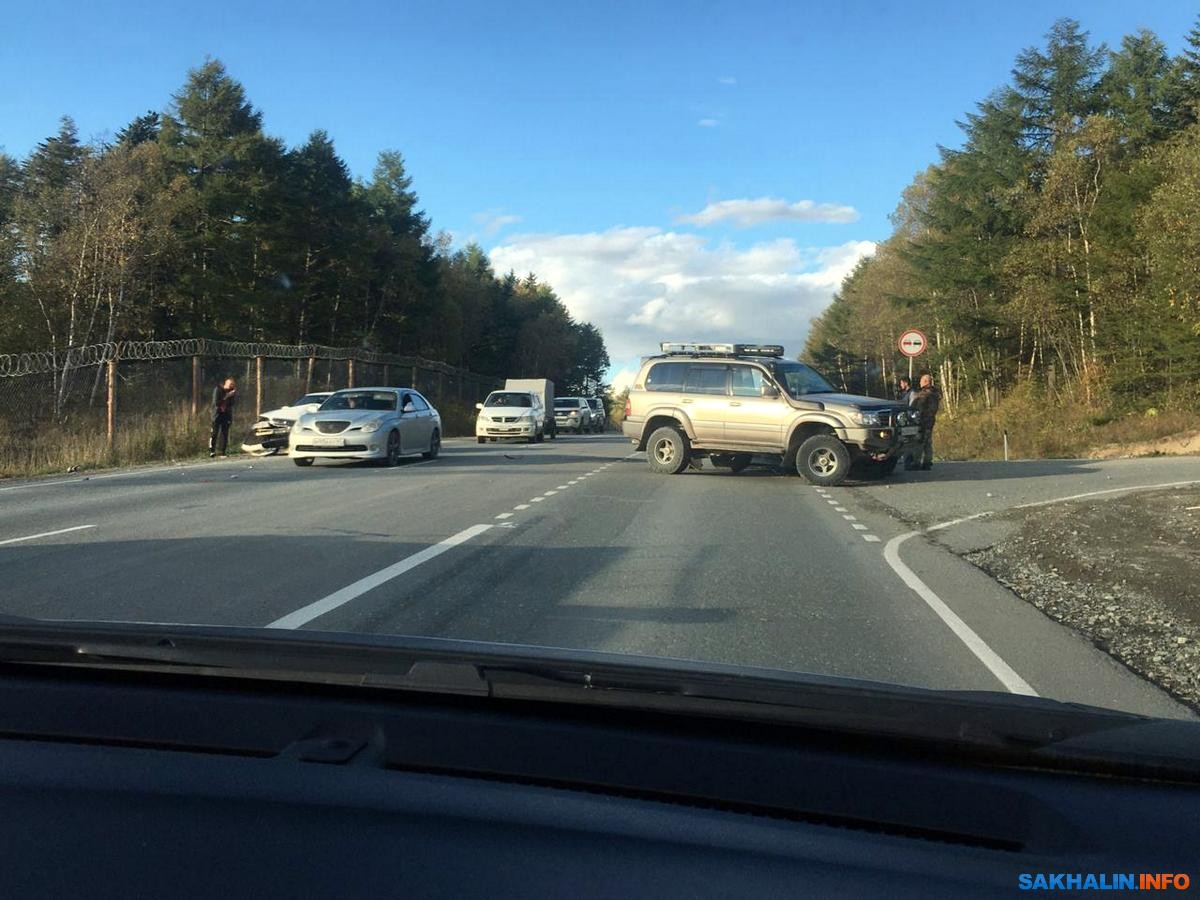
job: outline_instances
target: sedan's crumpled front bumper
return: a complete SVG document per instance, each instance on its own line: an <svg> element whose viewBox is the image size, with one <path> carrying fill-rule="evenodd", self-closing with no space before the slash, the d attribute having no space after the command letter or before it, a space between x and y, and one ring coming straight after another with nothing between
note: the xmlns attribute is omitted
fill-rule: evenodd
<svg viewBox="0 0 1200 900"><path fill-rule="evenodd" d="M266 454L275 453L288 448L290 429L287 425L274 425L266 420L258 420L250 427L242 443L241 448L243 452L255 454Z"/></svg>

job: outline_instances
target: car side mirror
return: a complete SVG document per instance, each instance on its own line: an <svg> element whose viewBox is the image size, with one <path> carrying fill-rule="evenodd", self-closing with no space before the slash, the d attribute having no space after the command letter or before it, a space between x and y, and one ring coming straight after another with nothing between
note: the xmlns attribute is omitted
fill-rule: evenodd
<svg viewBox="0 0 1200 900"><path fill-rule="evenodd" d="M477 402L475 405L475 409L480 411L484 409L482 402Z"/></svg>
<svg viewBox="0 0 1200 900"><path fill-rule="evenodd" d="M774 399L781 397L781 392L776 386L764 383L762 386L761 396L765 398Z"/></svg>

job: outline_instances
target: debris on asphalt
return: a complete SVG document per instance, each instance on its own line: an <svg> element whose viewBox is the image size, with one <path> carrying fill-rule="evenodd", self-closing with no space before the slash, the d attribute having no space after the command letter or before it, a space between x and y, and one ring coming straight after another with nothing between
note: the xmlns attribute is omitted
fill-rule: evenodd
<svg viewBox="0 0 1200 900"><path fill-rule="evenodd" d="M1124 665L1195 708L1200 709L1200 523L1185 511L1183 502L1200 500L1200 488L1135 493L1111 499L1074 502L1009 513L1022 523L1012 535L992 547L966 554L966 558L1049 616L1079 632Z"/></svg>

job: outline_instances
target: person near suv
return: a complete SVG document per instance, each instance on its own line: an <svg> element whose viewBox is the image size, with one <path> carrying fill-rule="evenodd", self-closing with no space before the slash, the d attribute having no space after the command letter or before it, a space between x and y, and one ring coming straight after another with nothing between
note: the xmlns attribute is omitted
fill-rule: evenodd
<svg viewBox="0 0 1200 900"><path fill-rule="evenodd" d="M639 450L646 450L649 468L662 474L677 474L706 456L715 466L739 473L758 455L775 455L813 484L836 485L845 480L853 463L871 475L881 477L890 474L903 454L915 448L920 434L915 412L893 401L840 393L814 369L802 363L784 359L784 348L776 345L662 343L662 355L646 358L629 391L622 431Z"/></svg>
<svg viewBox="0 0 1200 900"><path fill-rule="evenodd" d="M911 406L920 413L920 430L919 469L928 470L932 469L933 453L933 433L936 422L936 417L940 404L940 392L929 373L923 373L919 380L919 388L912 397Z"/></svg>

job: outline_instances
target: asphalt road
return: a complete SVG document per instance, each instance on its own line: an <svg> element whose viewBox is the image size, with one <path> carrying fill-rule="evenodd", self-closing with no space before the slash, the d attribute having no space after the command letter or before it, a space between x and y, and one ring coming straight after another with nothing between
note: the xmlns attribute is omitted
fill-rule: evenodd
<svg viewBox="0 0 1200 900"><path fill-rule="evenodd" d="M997 527L988 512L1080 494L1200 479L1195 460L944 464L927 473L898 473L892 481L821 490L763 467L733 475L710 468L673 477L654 476L620 436L582 436L531 446L448 441L438 461L409 461L394 469L339 463L299 469L285 458L243 459L0 485L0 612L39 618L212 624L426 635L743 663L940 688L1017 691L1160 715L1187 716L1188 711L1072 632L1047 618L950 552L995 540Z"/></svg>

